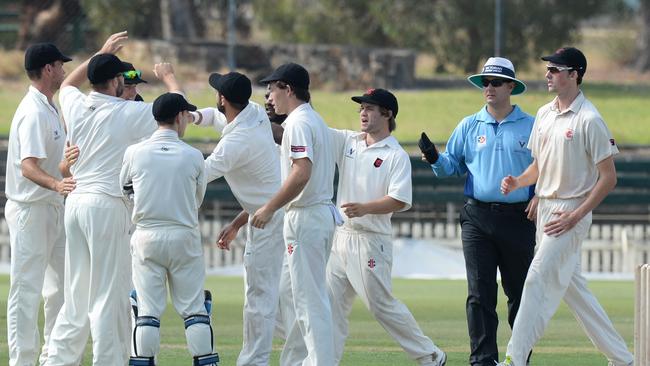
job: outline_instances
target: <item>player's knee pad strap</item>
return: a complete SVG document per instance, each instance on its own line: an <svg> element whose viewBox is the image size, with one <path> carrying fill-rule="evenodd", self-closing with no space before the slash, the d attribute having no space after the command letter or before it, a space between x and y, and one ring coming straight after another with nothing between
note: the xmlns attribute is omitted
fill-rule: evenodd
<svg viewBox="0 0 650 366"><path fill-rule="evenodd" d="M151 316L142 316L136 318L135 325L133 329L133 351L136 356L139 354L138 346L136 341L137 329L140 327L147 327L160 328L160 321L158 318ZM136 366L143 365L147 366L150 364L143 364L139 363L133 365ZM140 359L140 358L144 359L148 357L136 357L136 358ZM151 365L154 365L152 358Z"/></svg>
<svg viewBox="0 0 650 366"><path fill-rule="evenodd" d="M128 365L131 366L155 366L154 357L130 357Z"/></svg>
<svg viewBox="0 0 650 366"><path fill-rule="evenodd" d="M153 327L160 328L160 321L158 318L151 316L140 316L142 317L137 317L136 322L136 327L145 326L149 326Z"/></svg>
<svg viewBox="0 0 650 366"><path fill-rule="evenodd" d="M219 361L219 355L216 353L211 353L213 354L209 354L200 356L195 356L193 365L196 366L208 366L217 365Z"/></svg>
<svg viewBox="0 0 650 366"><path fill-rule="evenodd" d="M195 324L205 324L210 325L210 317L206 315L196 314L198 315L192 315L185 318L184 323L185 329Z"/></svg>

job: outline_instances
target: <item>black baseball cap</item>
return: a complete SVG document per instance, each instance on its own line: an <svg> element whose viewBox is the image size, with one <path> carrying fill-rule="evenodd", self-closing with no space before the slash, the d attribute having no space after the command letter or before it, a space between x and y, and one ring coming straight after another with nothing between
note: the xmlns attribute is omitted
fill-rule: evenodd
<svg viewBox="0 0 650 366"><path fill-rule="evenodd" d="M555 64L567 66L572 68L578 72L582 76L586 71L587 65L587 61L583 53L579 49L572 47L563 47L557 50L556 50L554 54L547 56L541 57L542 60L555 63Z"/></svg>
<svg viewBox="0 0 650 366"><path fill-rule="evenodd" d="M294 87L308 90L310 81L309 74L303 66L295 63L287 63L280 66L270 75L260 81L261 83L266 84L276 81L282 81Z"/></svg>
<svg viewBox="0 0 650 366"><path fill-rule="evenodd" d="M121 73L129 70L130 66L122 61L116 56L112 54L105 53L103 54L97 54L90 59L87 70L87 76L91 84L99 84L115 77Z"/></svg>
<svg viewBox="0 0 650 366"><path fill-rule="evenodd" d="M196 111L197 107L188 102L182 94L168 92L161 95L153 102L152 111L154 117L156 121L166 121L174 117L179 113L183 111Z"/></svg>
<svg viewBox="0 0 650 366"><path fill-rule="evenodd" d="M365 103L376 105L387 109L393 111L393 117L396 117L398 110L398 103L396 97L392 93L387 90L379 88L371 88L366 91L362 96L355 96L351 97L352 100L360 104Z"/></svg>
<svg viewBox="0 0 650 366"><path fill-rule="evenodd" d="M141 73L136 69L135 68L132 63L127 62L123 62L123 64L129 68L125 73L127 73L130 71L135 71L134 76L132 77L127 77L127 75L124 75L124 84L130 85L142 83L147 83L147 81L141 78Z"/></svg>
<svg viewBox="0 0 650 366"><path fill-rule="evenodd" d="M36 70L56 61L68 62L72 60L70 57L63 55L55 45L51 43L37 43L32 45L31 45L26 49L24 63L25 70Z"/></svg>
<svg viewBox="0 0 650 366"><path fill-rule="evenodd" d="M229 72L229 73L222 75L218 73L212 73L209 78L209 84L230 102L242 104L248 103L252 93L252 88L250 79L243 74L236 72Z"/></svg>

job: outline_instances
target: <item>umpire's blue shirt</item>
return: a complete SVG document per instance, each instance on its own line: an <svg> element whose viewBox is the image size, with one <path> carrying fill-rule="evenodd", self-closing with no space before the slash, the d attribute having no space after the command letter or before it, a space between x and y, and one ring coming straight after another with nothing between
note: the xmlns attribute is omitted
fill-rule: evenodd
<svg viewBox="0 0 650 366"><path fill-rule="evenodd" d="M505 196L500 192L500 184L502 179L508 175L518 176L532 163L533 159L527 146L535 118L523 112L516 104L512 111L500 124L488 113L486 105L476 114L464 118L454 130L447 144L446 151L440 155L438 161L431 166L433 171L439 178L454 175L460 176L467 172L464 194L468 197L485 202L506 202L511 203L528 201L534 194L534 185L527 189L516 190Z"/></svg>

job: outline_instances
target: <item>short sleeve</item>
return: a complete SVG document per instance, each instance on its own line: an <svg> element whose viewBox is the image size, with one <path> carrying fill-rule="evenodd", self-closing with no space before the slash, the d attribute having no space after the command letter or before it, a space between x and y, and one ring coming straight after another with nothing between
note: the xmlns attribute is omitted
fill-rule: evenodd
<svg viewBox="0 0 650 366"><path fill-rule="evenodd" d="M538 124L540 120L540 112L538 111L533 124L530 136L528 142L527 147L531 152L531 156L534 158L538 157L537 156L539 144L538 141L540 137L538 132L539 128L538 129Z"/></svg>
<svg viewBox="0 0 650 366"><path fill-rule="evenodd" d="M313 139L310 126L306 123L294 123L286 125L283 137L283 144L287 142L289 150L289 157L292 159L296 159L307 158L313 162Z"/></svg>
<svg viewBox="0 0 650 366"><path fill-rule="evenodd" d="M59 91L59 101L61 108L62 114L66 120L73 120L77 118L75 111L79 111L78 106L84 103L86 96L77 88L73 86L66 86Z"/></svg>
<svg viewBox="0 0 650 366"><path fill-rule="evenodd" d="M205 161L205 171L206 179L208 183L220 178L226 174L239 166L241 160L242 151L241 147L246 146L243 144L237 144L236 142L232 142L225 139L222 139L217 145L212 153Z"/></svg>
<svg viewBox="0 0 650 366"><path fill-rule="evenodd" d="M405 211L411 208L412 200L412 195L411 164L409 156L405 151L401 150L395 154L395 159L391 168L387 195L407 205L399 211Z"/></svg>
<svg viewBox="0 0 650 366"><path fill-rule="evenodd" d="M605 123L599 116L593 116L585 125L585 147L594 164L598 164L603 160L618 153L619 152L614 139L612 136Z"/></svg>
<svg viewBox="0 0 650 366"><path fill-rule="evenodd" d="M340 164L345 152L345 145L347 138L349 135L350 131L346 130L342 130L330 128L329 129L331 140L332 148L335 155L336 163L340 165Z"/></svg>
<svg viewBox="0 0 650 366"><path fill-rule="evenodd" d="M20 149L19 155L21 161L27 158L35 158L42 159L47 158L46 145L47 127L45 123L39 123L40 118L39 113L32 113L24 116L18 128L18 137Z"/></svg>

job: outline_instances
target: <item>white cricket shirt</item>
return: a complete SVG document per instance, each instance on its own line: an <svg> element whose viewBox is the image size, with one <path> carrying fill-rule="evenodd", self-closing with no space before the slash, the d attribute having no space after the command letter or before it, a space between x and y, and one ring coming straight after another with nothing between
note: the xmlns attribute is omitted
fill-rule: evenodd
<svg viewBox="0 0 650 366"><path fill-rule="evenodd" d="M273 139L270 122L263 107L256 103L250 102L229 124L227 124L223 129L221 138L212 153L205 161L205 166L207 181L210 182L223 176L228 183L235 197L246 212L252 215L278 192L281 183L279 155ZM214 125L208 120L207 125ZM202 113L206 110L202 109Z"/></svg>
<svg viewBox="0 0 650 366"><path fill-rule="evenodd" d="M65 133L56 107L49 103L46 96L34 87L30 86L26 94L19 105L14 115L10 129L6 170L6 178L5 191L7 198L13 201L26 203L39 201L59 204L63 204L63 197L58 193L40 186L22 175L21 162L27 158L37 158L39 167L48 174L58 180L62 179L58 166L62 158L65 144Z"/></svg>
<svg viewBox="0 0 650 366"><path fill-rule="evenodd" d="M333 196L333 183L335 168L335 161L329 129L318 113L316 113L308 103L304 103L291 112L283 124L284 130L281 148L281 167L282 181L286 180L291 170L293 159L308 158L312 163L311 177L301 193L288 203L286 208L311 206L317 204L330 204Z"/></svg>
<svg viewBox="0 0 650 366"><path fill-rule="evenodd" d="M158 127L152 113L152 104L126 100L93 91L86 96L78 89L72 86L68 86L60 90L60 101L63 115L67 125L68 139L72 145L78 145L80 153L78 160L71 168L71 172L77 183L77 188L70 194L89 193L98 193L118 197L123 197L118 181L124 152L128 146L150 136Z"/></svg>
<svg viewBox="0 0 650 366"><path fill-rule="evenodd" d="M537 162L539 170L539 176L536 186L536 195L543 198L553 198L568 199L586 196L594 187L598 179L598 172L596 164L609 157L618 153L618 149L612 136L600 114L592 103L580 92L566 111L559 112L557 104L557 97L551 102L539 109L535 121L528 146Z"/></svg>
<svg viewBox="0 0 650 366"><path fill-rule="evenodd" d="M406 204L402 211L407 210L411 207L412 197L411 165L409 156L392 135L370 146L366 145L365 138L366 134L352 131L331 129L333 145L335 147L337 164L339 169L339 175L337 195L337 206L345 219L344 228L354 229L389 235L392 231L390 219L393 213L383 214L369 214L362 217L347 218L340 207L344 203L364 203L388 196Z"/></svg>
<svg viewBox="0 0 650 366"><path fill-rule="evenodd" d="M124 157L119 179L120 188L132 182L134 203L132 219L137 228L141 229L183 227L198 229L198 209L204 197L206 185L203 156L201 152L180 140L176 131L165 129L159 129L148 139L127 148Z"/></svg>

